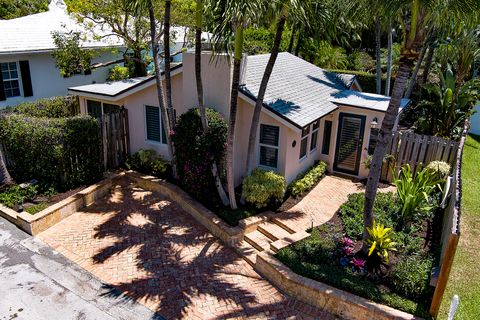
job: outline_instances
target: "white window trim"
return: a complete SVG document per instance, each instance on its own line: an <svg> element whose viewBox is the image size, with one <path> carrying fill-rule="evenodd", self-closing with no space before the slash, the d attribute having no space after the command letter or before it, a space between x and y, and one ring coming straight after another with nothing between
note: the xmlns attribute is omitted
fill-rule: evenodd
<svg viewBox="0 0 480 320"><path fill-rule="evenodd" d="M268 124L264 124L262 125L267 125L277 127L278 129L278 144L277 146L261 143L261 138L260 136L261 132L260 128L262 124L259 126L258 145L258 149L257 166L260 168L277 171L279 170L279 166L280 150L280 136L281 130L280 126L272 125ZM261 159L261 149L262 145L264 147L276 149L277 151L277 162L276 167L267 166L260 163Z"/></svg>
<svg viewBox="0 0 480 320"><path fill-rule="evenodd" d="M144 135L146 143L159 146L163 146L167 145L167 143L163 141L162 129L163 129L162 113L161 112L160 107L153 105L148 105L144 104L143 107L144 130ZM147 129L146 112L146 108L147 106L152 107L157 107L159 110L160 131L160 140L162 141L157 141L148 139Z"/></svg>
<svg viewBox="0 0 480 320"><path fill-rule="evenodd" d="M319 125L315 130L313 127L313 122L311 125L311 130L310 137L311 135L309 146L309 153L311 154L318 150L318 146L319 134L318 134L320 127L320 120L316 120L319 121ZM315 148L311 149L311 145L313 137L313 133L314 133L317 132L317 135L316 144Z"/></svg>
<svg viewBox="0 0 480 320"><path fill-rule="evenodd" d="M3 82L17 80L19 85L19 93L21 93L17 96L10 97L6 97L6 99L14 99L19 97L23 97L24 93L23 92L23 84L20 72L20 66L18 61L13 61L7 62L9 61L5 62L1 62L2 64L4 63L8 64L11 63L15 63L16 67L17 74L17 78L7 79L3 79L2 86L4 86L4 84ZM1 69L0 67L0 71L1 73Z"/></svg>

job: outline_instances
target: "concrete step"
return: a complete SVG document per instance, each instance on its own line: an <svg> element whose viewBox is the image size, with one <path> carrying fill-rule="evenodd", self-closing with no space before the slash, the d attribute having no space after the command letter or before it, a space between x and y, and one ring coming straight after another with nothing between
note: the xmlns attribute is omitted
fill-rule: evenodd
<svg viewBox="0 0 480 320"><path fill-rule="evenodd" d="M251 245L245 241L242 241L242 242L236 245L235 250L241 255L244 260L252 266L255 266L256 262L257 255L259 251Z"/></svg>
<svg viewBox="0 0 480 320"><path fill-rule="evenodd" d="M269 248L272 241L272 240L257 230L254 231L244 235L244 240L251 245L256 249L259 251L262 251Z"/></svg>
<svg viewBox="0 0 480 320"><path fill-rule="evenodd" d="M279 225L272 222L266 222L259 225L258 224L257 230L264 234L265 235L269 238L274 241L288 237L292 234L287 230L283 228Z"/></svg>

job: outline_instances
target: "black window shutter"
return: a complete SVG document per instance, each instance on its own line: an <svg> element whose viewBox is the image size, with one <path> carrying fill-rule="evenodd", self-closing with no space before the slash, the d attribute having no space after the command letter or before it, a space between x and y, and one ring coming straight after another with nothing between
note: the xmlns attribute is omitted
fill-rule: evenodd
<svg viewBox="0 0 480 320"><path fill-rule="evenodd" d="M23 93L24 97L29 97L33 96L33 91L31 79L30 69L28 60L23 60L25 61L19 61L21 75L22 79L23 89Z"/></svg>
<svg viewBox="0 0 480 320"><path fill-rule="evenodd" d="M1 70L1 67L0 70L0 101L5 101L6 99L6 97L4 87L3 78Z"/></svg>

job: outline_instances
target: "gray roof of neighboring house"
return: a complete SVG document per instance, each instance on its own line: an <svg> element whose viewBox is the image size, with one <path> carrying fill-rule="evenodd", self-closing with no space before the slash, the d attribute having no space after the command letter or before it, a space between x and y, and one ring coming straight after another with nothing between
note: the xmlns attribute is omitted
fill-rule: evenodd
<svg viewBox="0 0 480 320"><path fill-rule="evenodd" d="M303 127L320 118L339 107L330 100L340 92L349 89L355 80L355 75L338 74L326 71L304 60L289 53L279 53L265 94L264 105L299 127ZM246 73L241 91L248 96L255 100L257 96L264 71L270 55L263 55L249 56L247 60Z"/></svg>
<svg viewBox="0 0 480 320"><path fill-rule="evenodd" d="M82 40L82 46L92 48L115 47L120 47L124 45L122 40L118 37L114 36L106 36L112 32L95 26L94 31L96 35L105 35L106 37L100 40L96 39L91 33L87 32L85 26L80 23L72 16L68 14L65 3L61 0L52 0L48 11L40 13L9 20L0 20L0 55L13 54L27 52L47 52L53 50L55 47L51 33L57 31L62 32L77 31L83 33L87 33L85 39Z"/></svg>
<svg viewBox="0 0 480 320"><path fill-rule="evenodd" d="M330 101L334 103L344 105L357 107L379 111L385 112L387 109L390 101L390 97L382 95L355 91L353 90L346 90L340 92L334 96ZM410 103L410 99L401 99L400 109L404 108Z"/></svg>

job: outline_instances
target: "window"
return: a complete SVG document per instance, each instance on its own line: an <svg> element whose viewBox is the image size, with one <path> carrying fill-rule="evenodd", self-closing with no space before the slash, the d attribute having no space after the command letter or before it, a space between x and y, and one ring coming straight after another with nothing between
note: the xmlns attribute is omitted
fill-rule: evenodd
<svg viewBox="0 0 480 320"><path fill-rule="evenodd" d="M3 85L5 93L6 98L21 96L20 83L18 71L17 64L16 62L10 62L8 63L0 63L0 67L2 75L3 81Z"/></svg>
<svg viewBox="0 0 480 320"><path fill-rule="evenodd" d="M378 139L379 129L377 128L371 128L370 132L370 136L368 149L368 153L369 155L373 155Z"/></svg>
<svg viewBox="0 0 480 320"><path fill-rule="evenodd" d="M318 132L320 123L319 119L312 124L312 133L311 137L310 150L311 152L317 149Z"/></svg>
<svg viewBox="0 0 480 320"><path fill-rule="evenodd" d="M155 142L166 144L166 135L163 126L161 118L160 108L155 106L145 106L145 112L146 134L146 140L150 141Z"/></svg>
<svg viewBox="0 0 480 320"><path fill-rule="evenodd" d="M308 140L308 136L310 132L310 126L303 128L302 133L302 138L301 142L299 159L304 159L302 158L306 157L307 152Z"/></svg>
<svg viewBox="0 0 480 320"><path fill-rule="evenodd" d="M87 100L87 110L88 114L97 119L101 119L103 114L111 114L120 112L121 108L120 106L106 103L103 103L99 101L89 100Z"/></svg>
<svg viewBox="0 0 480 320"><path fill-rule="evenodd" d="M274 126L261 124L260 129L260 154L259 165L272 168L278 168L279 137L279 126Z"/></svg>
<svg viewBox="0 0 480 320"><path fill-rule="evenodd" d="M323 138L322 147L322 154L327 155L329 154L331 137L332 125L332 121L326 120L325 119L324 126Z"/></svg>

